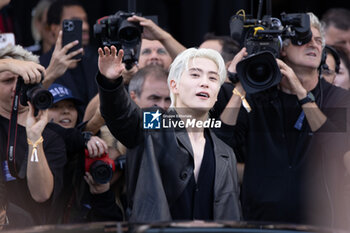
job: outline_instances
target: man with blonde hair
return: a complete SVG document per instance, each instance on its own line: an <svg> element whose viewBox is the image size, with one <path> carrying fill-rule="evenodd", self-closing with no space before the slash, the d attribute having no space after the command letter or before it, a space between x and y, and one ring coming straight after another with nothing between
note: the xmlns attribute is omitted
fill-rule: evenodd
<svg viewBox="0 0 350 233"><path fill-rule="evenodd" d="M201 123L208 121L208 113L215 103L220 86L224 82L226 73L224 62L219 53L213 50L205 49L188 49L178 55L171 66L168 81L171 94L172 108L165 114L161 115L158 108L151 112L142 112L130 98L123 85L122 73L124 69L122 63L123 51L116 52L116 47L99 49L99 72L97 79L99 86L101 113L113 135L130 149L127 155L128 165L128 207L131 212L130 221L144 222L153 221L186 220L240 220L239 192L236 167L236 161L233 151L215 136L208 127L201 127ZM180 127L187 123L196 122L195 127L190 128ZM172 127L163 125L161 118L171 121ZM148 129L148 126L157 124L159 128ZM148 119L150 124L145 124Z"/></svg>

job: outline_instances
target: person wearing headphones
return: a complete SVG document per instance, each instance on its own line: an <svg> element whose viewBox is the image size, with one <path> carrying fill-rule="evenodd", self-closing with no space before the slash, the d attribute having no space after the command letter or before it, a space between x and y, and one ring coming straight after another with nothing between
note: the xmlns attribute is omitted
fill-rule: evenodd
<svg viewBox="0 0 350 233"><path fill-rule="evenodd" d="M246 152L243 159L245 165L242 186L242 206L244 220L251 221L288 222L292 223L313 224L332 227L345 227L349 221L344 220L344 199L343 190L345 167L343 161L344 153L349 149L349 123L350 97L349 92L335 86L322 79L319 68L324 44L324 33L320 22L314 14L308 13L310 20L310 28L313 36L310 41L302 45L294 44L287 38L283 43L283 47L280 53L281 59L277 59L277 64L282 76L279 83L265 91L254 93L248 93L243 87L241 81L237 83L230 100L221 116L224 130L218 131L217 135L234 149ZM245 48L235 57L228 70L235 73L237 63L246 55Z"/></svg>

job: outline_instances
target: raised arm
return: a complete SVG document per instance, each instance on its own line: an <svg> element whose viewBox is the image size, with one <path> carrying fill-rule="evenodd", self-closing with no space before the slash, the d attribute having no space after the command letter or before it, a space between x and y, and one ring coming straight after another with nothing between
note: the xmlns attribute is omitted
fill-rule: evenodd
<svg viewBox="0 0 350 233"><path fill-rule="evenodd" d="M101 115L100 108L100 102L99 95L96 95L89 103L85 111L83 122L87 122L84 129L85 131L89 131L92 132L93 135L95 135L105 123L104 119L103 118Z"/></svg>
<svg viewBox="0 0 350 233"><path fill-rule="evenodd" d="M291 67L290 67L281 60L277 59L277 63L280 69L281 73L283 77L280 86L285 92L295 94L299 100L304 99L307 95L307 90L304 88ZM301 106L305 114L305 116L312 131L314 132L323 126L327 119L327 118L317 105L315 102L309 102L304 104Z"/></svg>
<svg viewBox="0 0 350 233"><path fill-rule="evenodd" d="M127 147L130 148L138 145L143 140L142 119L142 114L140 108L132 101L123 84L123 80L121 76L124 69L124 65L122 62L123 54L123 50L121 50L117 53L115 46L111 46L111 49L105 47L103 51L100 47L98 51L99 55L98 67L100 72L97 76L97 82L99 87L100 107L101 116L105 119L106 124L113 135Z"/></svg>
<svg viewBox="0 0 350 233"><path fill-rule="evenodd" d="M145 39L152 40L159 40L163 45L169 53L173 60L180 53L186 49L181 43L180 43L170 34L157 25L151 20L143 17L134 15L134 16L128 18L128 21L135 22L139 22L141 26L145 27L144 28L143 32L143 36Z"/></svg>
<svg viewBox="0 0 350 233"><path fill-rule="evenodd" d="M47 201L50 197L53 191L54 184L54 180L53 175L49 167L45 154L43 147L43 142L42 133L48 121L48 110L39 110L38 116L34 117L34 108L28 101L29 107L29 112L27 116L26 124L26 128L28 145L28 151L27 176L27 184L31 195L34 200L38 202L42 202Z"/></svg>
<svg viewBox="0 0 350 233"><path fill-rule="evenodd" d="M29 83L30 80L35 79L41 80L41 76L46 74L45 69L44 67L39 64L36 63L31 61L25 61L9 58L5 59L0 59L0 72L5 71L9 71L22 77L23 77L25 83Z"/></svg>
<svg viewBox="0 0 350 233"><path fill-rule="evenodd" d="M46 88L47 88L58 78L64 74L69 67L74 66L81 60L79 59L73 59L73 57L83 52L83 48L81 48L75 51L71 52L67 54L68 50L75 46L78 42L79 41L74 41L62 47L62 31L60 31L55 46L49 65L46 70L47 75L44 80L42 85Z"/></svg>
<svg viewBox="0 0 350 233"><path fill-rule="evenodd" d="M245 97L245 91L240 83L241 82L239 82L235 84L234 92L226 106L220 117L220 118L225 124L230 125L235 125L241 105L242 101L242 97L241 96ZM236 67L237 63L243 59L243 57L247 55L246 49L244 47L234 58L228 68L228 71L232 73L236 73Z"/></svg>

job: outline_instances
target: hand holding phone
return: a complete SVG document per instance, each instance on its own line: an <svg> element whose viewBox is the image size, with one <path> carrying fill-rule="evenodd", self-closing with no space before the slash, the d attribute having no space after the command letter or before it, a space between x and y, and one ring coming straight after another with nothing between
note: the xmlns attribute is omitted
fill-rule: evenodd
<svg viewBox="0 0 350 233"><path fill-rule="evenodd" d="M82 20L78 19L71 19L73 20L64 19L62 25L62 29L63 33L62 38L62 47L73 41L78 40L79 43L69 50L68 53L75 51L81 48L82 48ZM81 53L72 58L77 59L83 58L82 57L82 53Z"/></svg>

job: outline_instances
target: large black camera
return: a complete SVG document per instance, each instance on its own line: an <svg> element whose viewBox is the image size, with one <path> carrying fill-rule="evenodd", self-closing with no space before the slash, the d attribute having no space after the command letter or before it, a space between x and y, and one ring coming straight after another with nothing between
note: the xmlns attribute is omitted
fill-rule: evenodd
<svg viewBox="0 0 350 233"><path fill-rule="evenodd" d="M29 84L25 84L23 78L19 76L18 80L18 84L20 87L20 103L24 106L28 106L27 101L29 101L34 107L36 111L38 110L42 110L50 108L53 102L53 97L50 91L47 90L43 88L41 83Z"/></svg>
<svg viewBox="0 0 350 233"><path fill-rule="evenodd" d="M125 63L126 69L131 69L138 60L140 52L141 42L141 38L143 27L138 24L140 23L130 22L126 19L136 14L134 13L130 13L119 11L113 15L107 16L97 20L97 22L94 26L94 34L98 41L101 47L107 46L109 47L114 45L118 50L123 48L124 52L123 62Z"/></svg>
<svg viewBox="0 0 350 233"><path fill-rule="evenodd" d="M254 93L266 90L273 86L277 85L281 80L281 74L275 58L278 58L282 45L283 40L289 38L293 44L299 46L308 43L312 37L312 33L310 27L310 20L308 14L289 14L281 13L281 20L267 15L261 19L250 19L238 14L231 17L230 24L230 32L233 39L240 41L242 46L246 47L248 56L237 64L237 73L242 85L247 93Z"/></svg>

